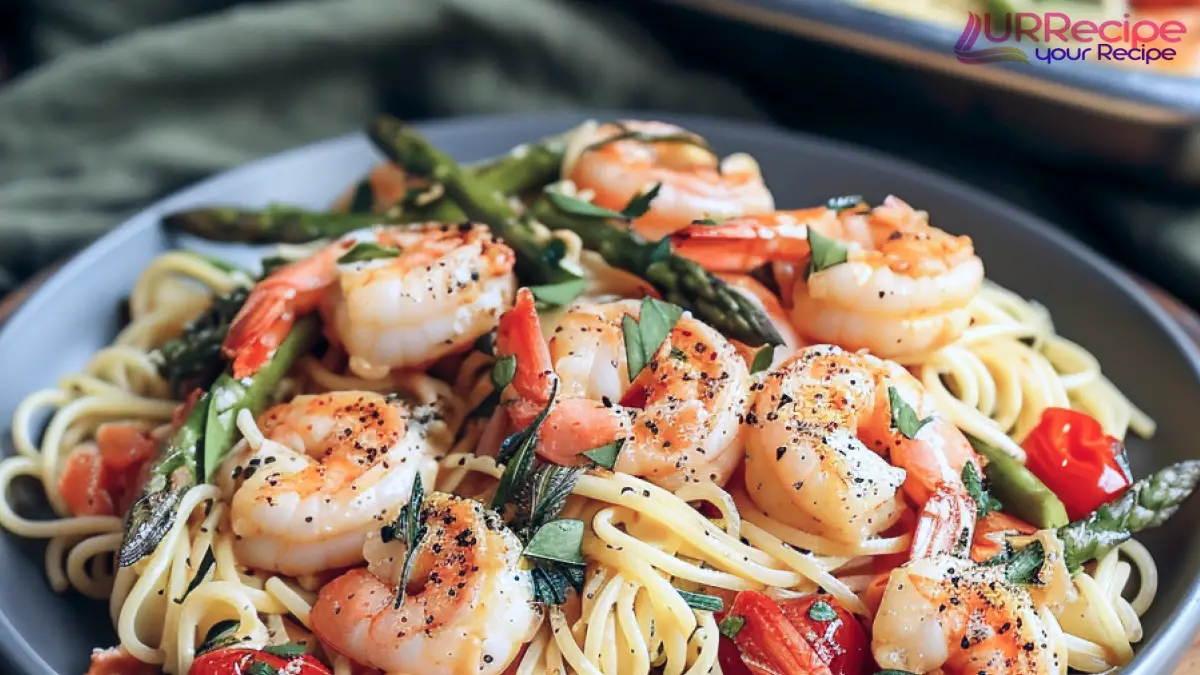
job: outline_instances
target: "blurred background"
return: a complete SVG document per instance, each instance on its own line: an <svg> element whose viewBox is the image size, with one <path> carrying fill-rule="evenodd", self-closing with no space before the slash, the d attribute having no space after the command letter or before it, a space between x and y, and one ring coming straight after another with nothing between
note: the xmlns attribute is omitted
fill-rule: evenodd
<svg viewBox="0 0 1200 675"><path fill-rule="evenodd" d="M154 200L202 177L289 147L355 130L377 110L415 119L495 112L600 107L701 113L768 122L876 148L978 185L1041 215L1195 307L1200 307L1200 0L419 0L172 0L0 0L0 297ZM1073 18L1122 16L1157 21L1177 20L1189 27L1173 61L1116 65L1094 63L964 64L953 51L970 11L1066 12Z"/></svg>

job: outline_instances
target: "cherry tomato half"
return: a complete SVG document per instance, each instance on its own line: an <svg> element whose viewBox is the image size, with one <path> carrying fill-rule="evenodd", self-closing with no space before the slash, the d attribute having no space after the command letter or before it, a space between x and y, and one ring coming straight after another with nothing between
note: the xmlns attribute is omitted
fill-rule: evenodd
<svg viewBox="0 0 1200 675"><path fill-rule="evenodd" d="M188 675L247 675L256 661L269 667L264 672L277 672L289 675L331 675L331 671L314 657L307 654L292 657L280 656L261 650L237 648L226 648L204 653L196 658Z"/></svg>
<svg viewBox="0 0 1200 675"><path fill-rule="evenodd" d="M1063 408L1049 408L1044 411L1040 421L1022 444L1027 454L1026 466L1063 502L1072 521L1082 518L1118 497L1133 483L1123 445L1118 439L1105 434L1099 422L1086 414Z"/></svg>
<svg viewBox="0 0 1200 675"><path fill-rule="evenodd" d="M737 595L721 624L723 636L730 637L736 645L746 670L753 675L832 675L832 671L823 659L776 603L765 595L751 591L743 591ZM742 672L734 668L731 672Z"/></svg>
<svg viewBox="0 0 1200 675"><path fill-rule="evenodd" d="M862 675L866 670L869 659L868 639L865 630L855 617L830 596L814 594L800 598L786 600L779 603L780 609L828 666L833 675Z"/></svg>

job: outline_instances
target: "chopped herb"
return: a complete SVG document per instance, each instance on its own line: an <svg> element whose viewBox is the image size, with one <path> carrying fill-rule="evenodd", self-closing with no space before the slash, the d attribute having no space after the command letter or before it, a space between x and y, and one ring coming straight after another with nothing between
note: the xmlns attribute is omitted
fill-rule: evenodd
<svg viewBox="0 0 1200 675"><path fill-rule="evenodd" d="M1005 574L1008 581L1015 584L1023 584L1027 585L1035 582L1045 561L1045 552L1041 541L1035 541L1022 550L1013 555L1006 565Z"/></svg>
<svg viewBox="0 0 1200 675"><path fill-rule="evenodd" d="M722 222L711 218L706 218L692 221L692 225L718 225Z"/></svg>
<svg viewBox="0 0 1200 675"><path fill-rule="evenodd" d="M650 361L661 346L667 339L682 315L683 310L675 305L646 296L641 303L640 318L636 320L627 314L621 319L630 381L634 380Z"/></svg>
<svg viewBox="0 0 1200 675"><path fill-rule="evenodd" d="M547 523L538 529L529 540L522 554L527 557L570 565L585 565L586 563L582 555L581 548L585 525L583 521L572 519L560 519Z"/></svg>
<svg viewBox="0 0 1200 675"><path fill-rule="evenodd" d="M815 621L832 621L838 619L838 614L831 605L823 601L817 601L812 604L808 611L808 617Z"/></svg>
<svg viewBox="0 0 1200 675"><path fill-rule="evenodd" d="M525 531L525 537L553 521L560 514L580 475L585 471L585 467L570 467L551 464L542 464L536 471L533 476L520 492L518 501L519 509L518 517L514 522L514 526L518 526Z"/></svg>
<svg viewBox="0 0 1200 675"><path fill-rule="evenodd" d="M610 443L587 451L581 454L593 462L598 466L611 470L614 466L625 441L625 439L618 439Z"/></svg>
<svg viewBox="0 0 1200 675"><path fill-rule="evenodd" d="M359 182L354 191L349 207L349 213L368 213L372 211L375 199L374 191L369 178L365 178Z"/></svg>
<svg viewBox="0 0 1200 675"><path fill-rule="evenodd" d="M903 399L895 387L888 387L888 394L891 412L891 426L908 439L915 439L916 435L923 426L931 421L933 417L927 417L923 419L919 419L914 411Z"/></svg>
<svg viewBox="0 0 1200 675"><path fill-rule="evenodd" d="M577 592L581 592L585 579L585 568L572 565L551 564L535 567L531 572L534 601L548 605L561 605L568 601L568 590L573 589Z"/></svg>
<svg viewBox="0 0 1200 675"><path fill-rule="evenodd" d="M647 267L652 264L666 262L671 256L670 238L668 237L660 240L649 245L649 249L642 249L648 251L645 264Z"/></svg>
<svg viewBox="0 0 1200 675"><path fill-rule="evenodd" d="M544 191L551 203L559 210L568 214L586 217L601 218L611 218L624 220L626 216L622 213L598 206L590 202L564 194L548 186Z"/></svg>
<svg viewBox="0 0 1200 675"><path fill-rule="evenodd" d="M548 242L541 256L544 261L552 266L556 266L565 258L567 251L566 243L562 239L555 237Z"/></svg>
<svg viewBox="0 0 1200 675"><path fill-rule="evenodd" d="M687 362L688 358L685 352L675 347L671 347L669 356L673 359L682 362Z"/></svg>
<svg viewBox="0 0 1200 675"><path fill-rule="evenodd" d="M580 296L587 286L587 280L578 278L552 284L530 286L529 289L534 296L540 308L565 306Z"/></svg>
<svg viewBox="0 0 1200 675"><path fill-rule="evenodd" d="M510 384L515 376L517 364L516 355L510 355L497 358L491 372L491 379L494 386L497 391L502 390Z"/></svg>
<svg viewBox="0 0 1200 675"><path fill-rule="evenodd" d="M692 592L676 589L677 592L690 608L704 611L717 612L723 611L723 600L719 597L711 595Z"/></svg>
<svg viewBox="0 0 1200 675"><path fill-rule="evenodd" d="M197 571L184 593L177 602L182 603L184 599L203 582L204 578L215 563L214 551L210 545L206 551L197 569Z"/></svg>
<svg viewBox="0 0 1200 675"><path fill-rule="evenodd" d="M397 257L402 252L398 248L379 245L374 242L359 242L337 260L337 265L346 264Z"/></svg>
<svg viewBox="0 0 1200 675"><path fill-rule="evenodd" d="M644 193L638 193L631 198L627 205L623 208L621 212L624 217L631 220L638 218L646 214L649 210L652 201L656 198L660 191L662 186L661 182L656 184Z"/></svg>
<svg viewBox="0 0 1200 675"><path fill-rule="evenodd" d="M767 344L757 351L750 366L750 374L753 374L764 371L770 368L774 358L775 345Z"/></svg>
<svg viewBox="0 0 1200 675"><path fill-rule="evenodd" d="M1000 510L1003 506L987 489L973 462L968 461L964 466L962 473L962 478L967 491L976 504L977 508L977 518L981 519L989 513Z"/></svg>
<svg viewBox="0 0 1200 675"><path fill-rule="evenodd" d="M726 616L720 623L719 628L720 633L731 640L735 639L746 623L746 619L739 615L731 615Z"/></svg>
<svg viewBox="0 0 1200 675"><path fill-rule="evenodd" d="M558 387L558 380L554 377L549 404L526 429L519 431L505 439L497 456L497 462L505 465L505 470L501 476L491 506L498 511L503 511L504 506L526 483L533 472L535 456L534 452L540 427L553 406Z"/></svg>
<svg viewBox="0 0 1200 675"><path fill-rule="evenodd" d="M263 651L282 658L295 658L303 655L307 652L307 648L302 644L291 642L278 645L269 645L263 648Z"/></svg>
<svg viewBox="0 0 1200 675"><path fill-rule="evenodd" d="M398 582L393 607L397 608L401 607L407 595L406 589L416 561L415 552L418 544L428 530L421 511L425 496L422 480L418 473L414 481L408 504L402 507L395 521L381 529L381 539L385 544L395 540L403 540L406 546L405 557Z"/></svg>
<svg viewBox="0 0 1200 675"><path fill-rule="evenodd" d="M848 195L830 198L826 204L829 209L838 212L848 209L857 207L863 204L865 199L860 195Z"/></svg>
<svg viewBox="0 0 1200 675"><path fill-rule="evenodd" d="M216 623L210 628L204 639L196 651L197 655L210 651L227 647L240 641L235 635L240 625L238 620L224 620Z"/></svg>
<svg viewBox="0 0 1200 675"><path fill-rule="evenodd" d="M278 669L263 661L255 660L251 662L247 672L248 675L279 675Z"/></svg>
<svg viewBox="0 0 1200 675"><path fill-rule="evenodd" d="M848 261L848 251L841 243L834 239L824 236L811 227L807 228L811 256L807 272L809 276L844 263Z"/></svg>
<svg viewBox="0 0 1200 675"><path fill-rule="evenodd" d="M233 319L240 310L249 294L249 289L237 288L228 294L215 296L209 309L186 325L181 335L162 344L155 354L159 374L169 381L172 395L176 398L183 399L196 388L208 389L220 374L226 363L221 348Z"/></svg>

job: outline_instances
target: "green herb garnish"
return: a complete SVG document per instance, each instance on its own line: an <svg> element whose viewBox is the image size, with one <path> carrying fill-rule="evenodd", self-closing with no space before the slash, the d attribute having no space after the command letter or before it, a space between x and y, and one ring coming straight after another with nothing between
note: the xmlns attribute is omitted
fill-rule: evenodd
<svg viewBox="0 0 1200 675"><path fill-rule="evenodd" d="M676 589L677 592L689 607L702 611L719 612L723 610L723 600L719 597L711 595L692 592Z"/></svg>
<svg viewBox="0 0 1200 675"><path fill-rule="evenodd" d="M610 443L587 451L581 454L599 466L611 470L614 466L625 441L625 439L618 439Z"/></svg>
<svg viewBox="0 0 1200 675"><path fill-rule="evenodd" d="M505 464L505 469L500 478L491 506L498 511L503 511L505 505L527 483L533 472L535 459L535 450L539 429L552 407L558 388L558 379L554 378L549 402L546 407L528 427L506 438L502 445L497 457L497 463Z"/></svg>
<svg viewBox="0 0 1200 675"><path fill-rule="evenodd" d="M832 621L838 618L838 614L831 605L823 601L817 601L812 604L808 611L808 617L815 621Z"/></svg>
<svg viewBox="0 0 1200 675"><path fill-rule="evenodd" d="M977 518L981 519L989 513L1000 510L1003 506L1001 502L989 493L973 462L969 461L963 467L962 478L967 491L976 504L977 508Z"/></svg>
<svg viewBox="0 0 1200 675"><path fill-rule="evenodd" d="M809 276L844 263L848 261L848 252L844 245L836 240L822 235L811 227L807 227L807 236L811 251L810 261L807 272Z"/></svg>
<svg viewBox="0 0 1200 675"><path fill-rule="evenodd" d="M888 392L891 414L891 426L908 439L915 439L916 435L923 426L931 421L933 417L927 417L923 419L919 419L914 411L903 399L895 387L889 387Z"/></svg>
<svg viewBox="0 0 1200 675"><path fill-rule="evenodd" d="M515 376L517 361L515 355L498 357L491 371L491 379L494 386L497 391L502 390L510 384Z"/></svg>
<svg viewBox="0 0 1200 675"><path fill-rule="evenodd" d="M279 645L269 645L263 648L263 651L281 658L295 658L304 655L307 651L305 645L293 642L290 642Z"/></svg>
<svg viewBox="0 0 1200 675"><path fill-rule="evenodd" d="M634 380L655 355L660 347L667 339L684 312L678 306L646 296L642 301L639 320L627 314L621 319L630 381Z"/></svg>
<svg viewBox="0 0 1200 675"><path fill-rule="evenodd" d="M732 640L735 639L746 623L746 619L739 615L731 615L725 617L719 624L719 632L726 637Z"/></svg>
<svg viewBox="0 0 1200 675"><path fill-rule="evenodd" d="M571 519L561 519L549 522L539 528L528 541L523 553L526 557L570 565L585 565L586 563L582 555L581 548L585 525L583 521Z"/></svg>
<svg viewBox="0 0 1200 675"><path fill-rule="evenodd" d="M619 212L599 206L584 200L564 194L557 190L547 187L545 193L552 204L559 210L568 214L586 217L625 220L625 215Z"/></svg>
<svg viewBox="0 0 1200 675"><path fill-rule="evenodd" d="M406 599L408 582L411 577L416 560L415 552L418 544L428 530L421 511L425 496L422 480L418 473L414 481L409 501L401 510L395 521L381 529L381 539L385 544L395 540L403 540L406 546L405 557L398 582L393 607L400 608Z"/></svg>
<svg viewBox="0 0 1200 675"><path fill-rule="evenodd" d="M750 366L750 374L754 374L769 369L773 361L774 357L775 345L767 344L757 351Z"/></svg>
<svg viewBox="0 0 1200 675"><path fill-rule="evenodd" d="M358 242L335 262L340 265L382 259L393 258L400 255L401 250L395 247L383 246L374 242Z"/></svg>
<svg viewBox="0 0 1200 675"><path fill-rule="evenodd" d="M646 214L649 210L652 201L656 198L660 191L662 186L661 182L656 184L644 193L639 193L633 196L627 205L622 209L621 213L625 218L630 220L638 218Z"/></svg>
<svg viewBox="0 0 1200 675"><path fill-rule="evenodd" d="M541 308L565 306L580 296L587 286L587 280L579 278L551 284L532 286L528 287Z"/></svg>

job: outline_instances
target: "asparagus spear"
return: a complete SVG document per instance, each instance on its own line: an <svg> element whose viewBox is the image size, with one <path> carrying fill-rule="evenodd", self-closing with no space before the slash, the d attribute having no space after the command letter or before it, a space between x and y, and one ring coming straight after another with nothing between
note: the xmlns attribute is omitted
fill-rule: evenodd
<svg viewBox="0 0 1200 675"><path fill-rule="evenodd" d="M539 284L550 284L577 279L578 275L561 267L553 256L547 256L547 243L541 240L530 226L520 219L509 204L504 193L466 171L447 155L433 146L420 135L397 119L383 115L368 126L367 135L381 152L413 174L428 178L442 185L447 196L463 210L468 218L486 224L515 251L517 258L517 271L524 281Z"/></svg>
<svg viewBox="0 0 1200 675"><path fill-rule="evenodd" d="M285 205L274 205L262 210L230 208L204 208L171 213L162 220L168 229L190 233L210 240L252 243L303 243L321 238L333 238L375 224L395 224L415 222L455 222L465 220L465 215L450 200L438 199L426 204L418 204L408 198L380 214L358 212L348 213L318 212ZM557 178L565 146L563 138L554 137L521 147L505 155L467 169L475 180L492 192L508 195L545 185Z"/></svg>
<svg viewBox="0 0 1200 675"><path fill-rule="evenodd" d="M236 418L241 409L247 409L257 416L265 407L271 393L299 356L307 352L317 334L317 321L315 316L309 315L298 320L268 362L249 378L235 379L228 373L222 374L212 386L212 403L208 410L203 447L203 480L210 480L221 462L234 445L236 438Z"/></svg>
<svg viewBox="0 0 1200 675"><path fill-rule="evenodd" d="M175 521L179 503L185 493L195 484L199 447L211 399L207 392L197 399L184 422L173 436L151 471L151 477L144 489L142 495L133 505L127 517L123 542L118 554L118 564L123 567L131 565L152 552Z"/></svg>
<svg viewBox="0 0 1200 675"><path fill-rule="evenodd" d="M1131 537L1133 533L1159 526L1176 513L1200 481L1200 460L1189 460L1165 468L1134 484L1118 499L1101 507L1087 517L1059 528L1057 534L1062 541L1066 566L1072 574L1077 573L1086 562L1100 558ZM1018 574L1009 573L1010 579L1025 581L1040 567L1045 555L1041 545L1036 543L1020 551L1008 561L1009 569L1016 570Z"/></svg>
<svg viewBox="0 0 1200 675"><path fill-rule="evenodd" d="M563 213L541 199L530 212L546 225L573 230L582 238L585 246L599 252L609 264L645 278L669 301L686 308L727 335L751 345L782 344L782 339L761 308L690 260L671 254L665 243L650 244L630 230L612 225L604 219ZM488 225L517 252L518 272L526 283L554 283L564 281L562 268L546 252L547 245L538 239L531 228L517 216L506 200L462 170L452 159L394 117L380 117L368 127L368 136L385 155L415 174L425 176L443 185L447 194L472 218Z"/></svg>
<svg viewBox="0 0 1200 675"><path fill-rule="evenodd" d="M783 339L759 306L693 261L671 253L666 240L655 243L647 242L632 230L615 225L605 219L585 216L565 211L553 204L551 200L542 197L532 205L531 212L536 219L550 227L570 230L580 236L585 247L597 251L608 264L628 271L649 281L668 301L691 310L696 316L728 336L752 346L783 344Z"/></svg>

